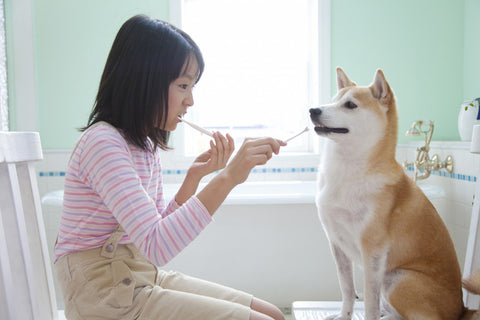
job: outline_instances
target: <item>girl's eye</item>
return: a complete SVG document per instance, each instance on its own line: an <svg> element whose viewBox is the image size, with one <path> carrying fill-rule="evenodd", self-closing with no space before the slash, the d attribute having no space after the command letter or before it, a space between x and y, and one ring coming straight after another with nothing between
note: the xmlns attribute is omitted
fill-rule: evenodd
<svg viewBox="0 0 480 320"><path fill-rule="evenodd" d="M180 85L181 88L185 90L186 88L187 90L188 86L187 84L184 84Z"/></svg>

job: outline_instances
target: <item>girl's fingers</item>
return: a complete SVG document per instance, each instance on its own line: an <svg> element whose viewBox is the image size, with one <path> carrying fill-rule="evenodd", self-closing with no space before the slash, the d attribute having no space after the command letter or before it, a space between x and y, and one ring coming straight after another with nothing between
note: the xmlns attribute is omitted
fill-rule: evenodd
<svg viewBox="0 0 480 320"><path fill-rule="evenodd" d="M216 151L217 155L217 156L215 160L217 160L213 163L217 164L223 157L223 146L220 139L218 131L213 134L214 142L214 147Z"/></svg>
<svg viewBox="0 0 480 320"><path fill-rule="evenodd" d="M227 132L226 137L228 142L229 150L229 157L232 154L235 148L234 140Z"/></svg>
<svg viewBox="0 0 480 320"><path fill-rule="evenodd" d="M233 181L240 183L244 182L247 178L252 168L258 165L262 165L266 164L268 160L272 158L273 154L278 154L280 147L286 145L286 143L280 140L266 137L268 138L249 138L245 139L238 152L227 167L228 173ZM226 139L229 139L228 135Z"/></svg>
<svg viewBox="0 0 480 320"><path fill-rule="evenodd" d="M234 163L232 163L233 167L241 166L237 168L244 167L239 171L247 170L247 175L250 169L258 165L262 165L272 158L273 154L278 154L281 146L285 145L284 141L268 137L262 138L246 138L235 159ZM219 132L215 132L213 135L213 140L210 141L211 153L209 162L211 166L217 170L225 167L235 148L234 141L232 137L228 134L224 136Z"/></svg>
<svg viewBox="0 0 480 320"><path fill-rule="evenodd" d="M257 154L253 156L252 157L252 163L256 164L255 165L255 166L259 165L263 165L266 164L271 157L271 154L269 158L266 154Z"/></svg>
<svg viewBox="0 0 480 320"><path fill-rule="evenodd" d="M222 135L220 135L221 140L223 148L222 147L223 152L222 167L223 168L228 161L231 153L230 152L229 142L228 141L226 137Z"/></svg>
<svg viewBox="0 0 480 320"><path fill-rule="evenodd" d="M222 164L226 162L226 157L225 152L228 152L228 143L226 139L223 135L218 132L217 131L215 135L214 136L216 140L216 144L218 149L219 158L218 159L218 165L222 167L223 167Z"/></svg>
<svg viewBox="0 0 480 320"><path fill-rule="evenodd" d="M258 145L260 146L251 147L249 148L249 152L251 156L257 156L262 155L266 156L267 160L271 159L273 155L273 151L274 152L270 145Z"/></svg>
<svg viewBox="0 0 480 320"><path fill-rule="evenodd" d="M217 149L215 144L211 139L210 141L210 148L211 146L210 153L210 161L214 162L215 163L218 159L218 149Z"/></svg>
<svg viewBox="0 0 480 320"><path fill-rule="evenodd" d="M216 142L212 145L213 142L211 140L211 146L215 149L217 153L216 162L215 162L218 168L224 168L234 150L234 145L233 138L229 135L224 136L219 132L215 132L213 136Z"/></svg>
<svg viewBox="0 0 480 320"><path fill-rule="evenodd" d="M245 139L245 144L252 146L266 145L270 146L273 152L273 153L278 154L281 146L285 146L287 144L283 141L278 139L276 139L269 137L263 137L265 138L261 138L251 139L252 138Z"/></svg>

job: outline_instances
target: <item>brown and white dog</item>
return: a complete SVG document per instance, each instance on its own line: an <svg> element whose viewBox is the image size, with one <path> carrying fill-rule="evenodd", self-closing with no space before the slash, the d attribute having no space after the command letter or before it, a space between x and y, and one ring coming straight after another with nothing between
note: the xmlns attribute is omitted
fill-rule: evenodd
<svg viewBox="0 0 480 320"><path fill-rule="evenodd" d="M371 86L358 86L348 78L341 68L337 68L337 93L330 104L310 109L310 116L317 134L326 138L318 175L318 192L316 198L319 216L329 240L336 263L343 300L342 313L327 319L347 320L351 318L356 297L353 275L353 264L363 267L365 286L365 320L389 319L436 319L440 320L475 319L480 316L475 311L467 311L463 304L461 274L453 244L446 227L434 207L414 182L406 174L395 158L397 139L397 110L395 97L381 70L377 70ZM480 280L473 277L468 283L470 291L480 291Z"/></svg>

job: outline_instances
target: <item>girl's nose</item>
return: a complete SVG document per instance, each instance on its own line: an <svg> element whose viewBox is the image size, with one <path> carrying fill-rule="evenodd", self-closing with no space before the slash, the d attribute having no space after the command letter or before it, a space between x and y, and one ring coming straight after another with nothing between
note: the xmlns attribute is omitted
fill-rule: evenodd
<svg viewBox="0 0 480 320"><path fill-rule="evenodd" d="M193 94L191 90L188 95L185 99L184 103L188 106L192 106L194 103Z"/></svg>

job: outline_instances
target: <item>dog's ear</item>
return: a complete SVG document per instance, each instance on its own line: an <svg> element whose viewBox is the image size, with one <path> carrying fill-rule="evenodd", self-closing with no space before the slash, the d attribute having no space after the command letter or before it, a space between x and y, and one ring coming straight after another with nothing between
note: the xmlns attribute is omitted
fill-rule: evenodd
<svg viewBox="0 0 480 320"><path fill-rule="evenodd" d="M392 96L392 92L390 87L381 69L378 69L375 74L373 83L370 87L373 95L376 99L385 101L388 99Z"/></svg>
<svg viewBox="0 0 480 320"><path fill-rule="evenodd" d="M356 86L356 83L350 80L345 73L340 67L337 67L336 71L337 73L337 90L340 90L346 87L355 86Z"/></svg>

